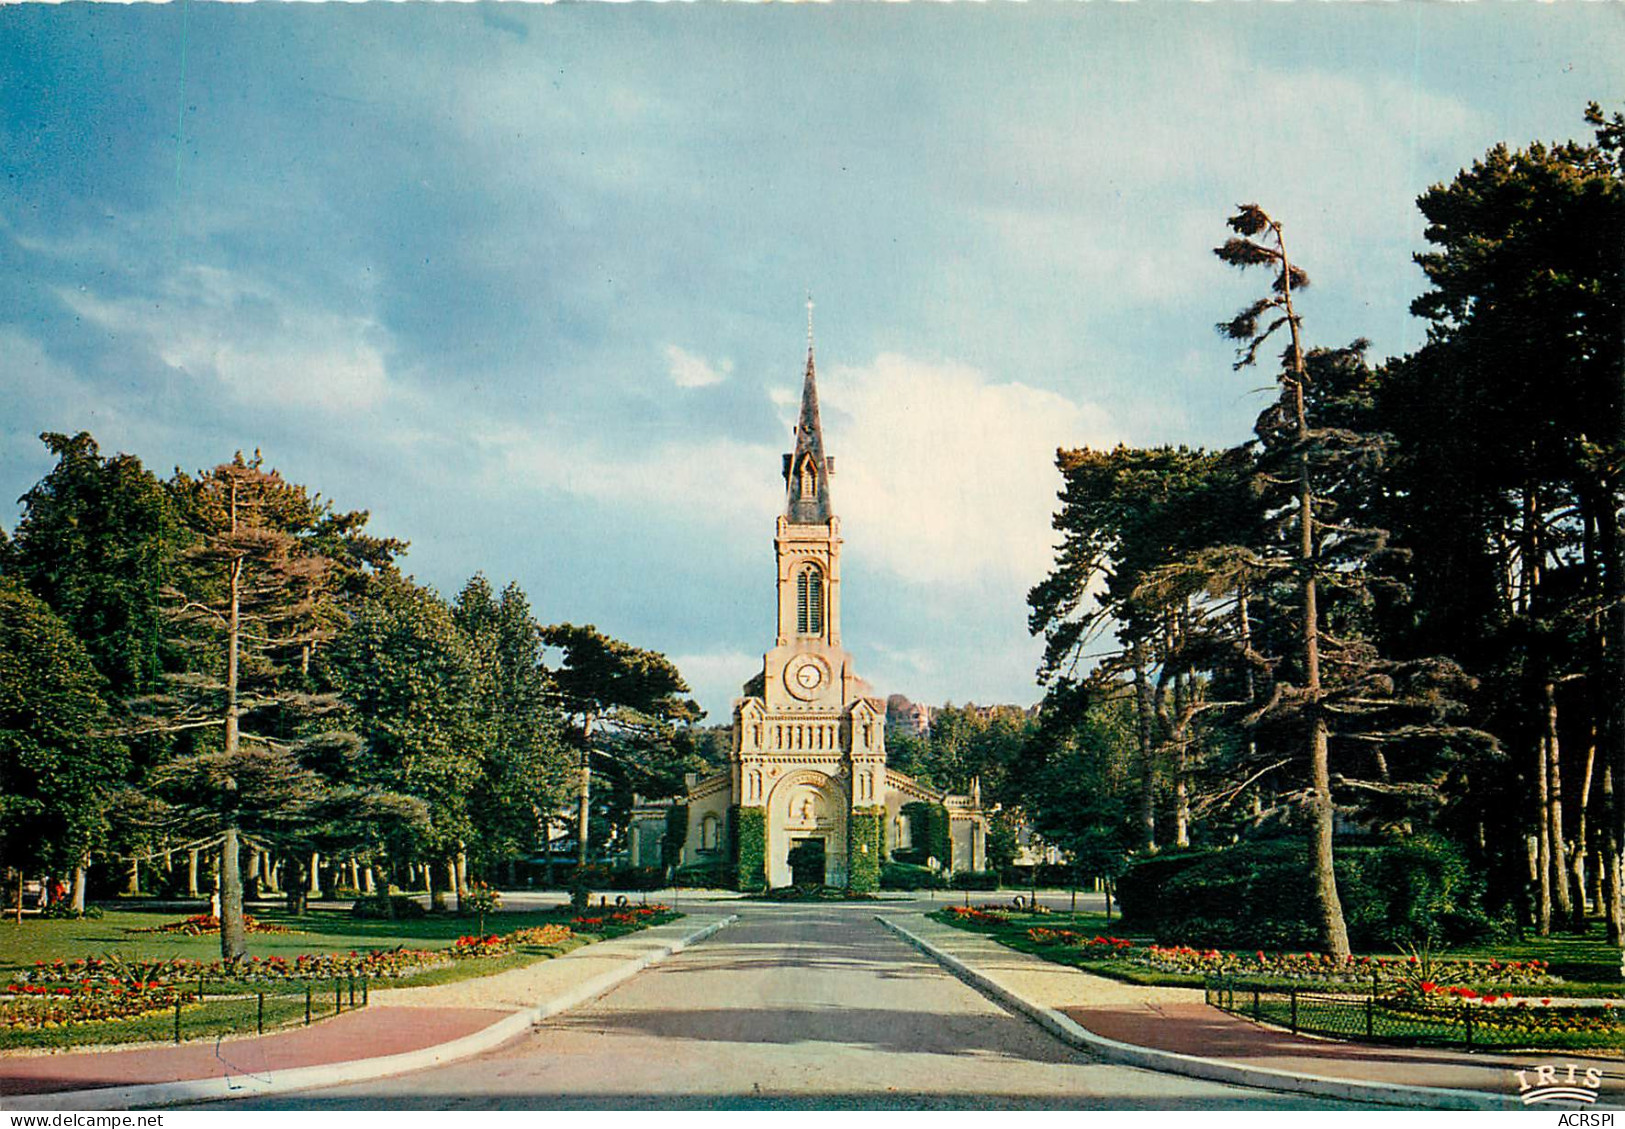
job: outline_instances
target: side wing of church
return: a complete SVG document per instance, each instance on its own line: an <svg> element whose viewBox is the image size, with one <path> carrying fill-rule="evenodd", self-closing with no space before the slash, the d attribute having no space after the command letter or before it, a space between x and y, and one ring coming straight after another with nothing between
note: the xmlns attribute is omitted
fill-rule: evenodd
<svg viewBox="0 0 1625 1129"><path fill-rule="evenodd" d="M944 794L886 766L885 704L857 674L841 637L840 523L830 502L834 460L824 452L811 335L793 451L784 456L785 508L775 525L776 632L759 677L735 703L728 770L691 782L680 801L638 804L632 815L631 849L633 865L657 866L670 859L665 844L681 837L680 864L718 863L745 889L819 882L860 891L877 888L880 864L896 849L926 846L914 821L946 823L949 857L936 860L947 870L984 870L986 821L974 785L970 796Z"/></svg>

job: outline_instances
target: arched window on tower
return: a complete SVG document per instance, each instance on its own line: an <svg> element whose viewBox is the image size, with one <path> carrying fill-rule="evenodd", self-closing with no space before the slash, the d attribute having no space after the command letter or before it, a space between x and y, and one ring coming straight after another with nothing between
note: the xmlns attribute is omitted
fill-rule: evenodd
<svg viewBox="0 0 1625 1129"><path fill-rule="evenodd" d="M796 584L797 604L797 633L801 635L818 635L822 633L824 621L824 600L822 571L816 565L808 564L798 572Z"/></svg>
<svg viewBox="0 0 1625 1129"><path fill-rule="evenodd" d="M816 497L816 475L813 461L810 457L803 460L799 477L799 494L802 499L811 500Z"/></svg>

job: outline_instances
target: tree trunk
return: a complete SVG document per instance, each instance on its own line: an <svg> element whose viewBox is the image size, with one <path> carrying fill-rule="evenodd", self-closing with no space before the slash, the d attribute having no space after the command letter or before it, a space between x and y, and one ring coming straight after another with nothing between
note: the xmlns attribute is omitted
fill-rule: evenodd
<svg viewBox="0 0 1625 1129"><path fill-rule="evenodd" d="M1157 850L1155 834L1155 767L1152 743L1152 727L1154 707L1148 673L1147 645L1143 639L1136 639L1133 648L1134 680L1135 684L1137 731L1140 761L1140 809L1139 816L1141 845L1148 853Z"/></svg>
<svg viewBox="0 0 1625 1129"><path fill-rule="evenodd" d="M290 853L285 862L286 869L284 887L287 913L298 916L305 914L308 909L308 887L303 869L304 861L301 855Z"/></svg>
<svg viewBox="0 0 1625 1129"><path fill-rule="evenodd" d="M457 866L455 858L446 861L447 890L454 898L455 912L461 914L463 907L463 898L460 886Z"/></svg>
<svg viewBox="0 0 1625 1129"><path fill-rule="evenodd" d="M463 844L459 843L459 847L455 860L453 875L455 890L457 913L462 914L464 907L464 903L467 887L467 856Z"/></svg>
<svg viewBox="0 0 1625 1129"><path fill-rule="evenodd" d="M244 917L243 887L239 855L240 849L238 828L229 824L225 830L220 853L221 892L220 937L222 959L230 962L238 961L246 955L246 925Z"/></svg>
<svg viewBox="0 0 1625 1129"><path fill-rule="evenodd" d="M141 895L139 860L132 858L129 864L126 887L126 894L133 896Z"/></svg>
<svg viewBox="0 0 1625 1129"><path fill-rule="evenodd" d="M1307 690L1313 715L1308 745L1312 784L1313 856L1313 878L1321 920L1322 948L1336 957L1348 956L1350 948L1334 870L1333 839L1335 813L1329 784L1329 733L1321 708L1322 690L1318 635L1317 548L1309 451L1301 449L1298 456L1299 561L1303 596L1303 642ZM1274 228L1281 255L1281 293L1291 335L1292 389L1296 441L1301 445L1308 441L1305 394L1307 380L1298 322L1291 301L1291 271L1279 225Z"/></svg>
<svg viewBox="0 0 1625 1129"><path fill-rule="evenodd" d="M374 869L372 865L369 865L362 870L362 892L366 895L371 895L375 893L375 880Z"/></svg>
<svg viewBox="0 0 1625 1129"><path fill-rule="evenodd" d="M220 937L222 958L227 961L239 961L246 953L246 926L244 920L242 877L239 857L240 847L237 820L237 782L228 775L223 784L223 808L226 814L224 834L218 858ZM240 555L230 561L228 567L229 599L227 633L226 707L225 711L224 752L228 765L234 764L240 750L239 655L241 636L241 594L243 559ZM230 496L230 520L232 534L237 532L237 484L233 479Z"/></svg>
<svg viewBox="0 0 1625 1129"><path fill-rule="evenodd" d="M1588 860L1591 848L1590 837L1590 807L1596 756L1596 734L1594 726L1588 741L1578 807L1578 818L1570 860L1573 881L1574 899L1572 922L1577 931L1584 932L1586 927L1588 884ZM1601 905L1593 898L1593 905L1600 912Z"/></svg>
<svg viewBox="0 0 1625 1129"><path fill-rule="evenodd" d="M1539 936L1550 935L1553 897L1551 878L1552 872L1552 847L1549 817L1550 803L1550 787L1549 766L1546 759L1544 738L1536 745L1536 795L1537 817L1536 852L1536 923Z"/></svg>
<svg viewBox="0 0 1625 1129"><path fill-rule="evenodd" d="M310 858L308 878L309 878L308 892L311 897L318 898L322 896L321 873L321 857L319 852L312 851Z"/></svg>
<svg viewBox="0 0 1625 1129"><path fill-rule="evenodd" d="M86 907L88 859L83 859L75 868L73 872L71 899L71 908L76 914L83 915Z"/></svg>
<svg viewBox="0 0 1625 1129"><path fill-rule="evenodd" d="M577 871L584 870L588 863L589 853L591 769L591 734L593 718L589 714L583 721L583 743L579 765L578 794Z"/></svg>
<svg viewBox="0 0 1625 1129"><path fill-rule="evenodd" d="M1603 849L1600 865L1602 870L1606 934L1609 944L1619 945L1625 936L1625 892L1622 888L1620 864L1619 807L1614 785L1615 776L1613 766L1605 762L1602 775L1603 808L1608 813L1600 839Z"/></svg>
<svg viewBox="0 0 1625 1129"><path fill-rule="evenodd" d="M199 885L199 851L196 847L188 850L187 892L189 898L196 898L201 896L201 891Z"/></svg>
<svg viewBox="0 0 1625 1129"><path fill-rule="evenodd" d="M1563 805L1558 714L1554 682L1548 678L1543 685L1544 711L1544 730L1543 742L1548 772L1548 802L1546 818L1551 846L1552 881L1557 915L1565 922L1572 919L1573 913L1565 839L1563 833Z"/></svg>

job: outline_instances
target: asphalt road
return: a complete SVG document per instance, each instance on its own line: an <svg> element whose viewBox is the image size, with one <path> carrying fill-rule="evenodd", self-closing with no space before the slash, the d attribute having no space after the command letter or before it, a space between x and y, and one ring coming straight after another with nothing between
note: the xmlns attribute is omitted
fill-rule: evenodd
<svg viewBox="0 0 1625 1129"><path fill-rule="evenodd" d="M678 1109L874 1109L1102 1108L1129 1109L1329 1108L1328 1104L1098 1063L1053 1038L1026 1018L1007 1013L889 935L872 920L873 907L737 903L741 921L709 940L632 979L585 1008L557 1017L529 1037L478 1058L384 1081L237 1103L243 1109L470 1109L637 1108Z"/></svg>

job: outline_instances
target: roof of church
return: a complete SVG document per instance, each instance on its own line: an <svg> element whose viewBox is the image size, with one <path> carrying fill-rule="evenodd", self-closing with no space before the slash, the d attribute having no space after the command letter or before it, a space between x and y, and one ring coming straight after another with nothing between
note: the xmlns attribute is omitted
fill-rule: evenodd
<svg viewBox="0 0 1625 1129"><path fill-rule="evenodd" d="M833 470L833 460L825 457L817 393L814 353L809 326L809 341L801 408L794 434L794 451L784 459L784 475L787 485L786 517L795 524L816 524L828 522L833 512L830 500L829 478ZM815 487L810 496L804 496L798 487L798 471L810 457L814 466Z"/></svg>

